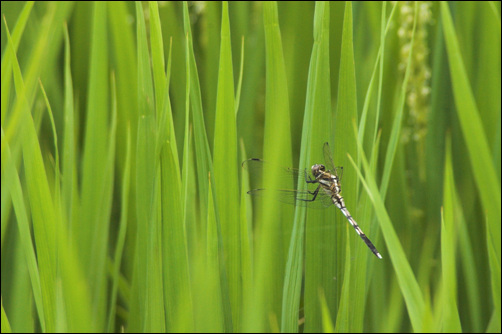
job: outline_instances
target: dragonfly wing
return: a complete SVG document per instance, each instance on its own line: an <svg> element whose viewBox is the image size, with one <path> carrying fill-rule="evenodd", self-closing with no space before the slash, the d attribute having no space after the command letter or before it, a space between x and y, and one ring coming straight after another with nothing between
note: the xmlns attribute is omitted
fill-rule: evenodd
<svg viewBox="0 0 502 334"><path fill-rule="evenodd" d="M332 156L331 150L328 142L324 142L323 152L325 161L325 165L327 168L329 170L336 175L337 175L340 181L343 173L343 167L339 167L339 166L335 167Z"/></svg>
<svg viewBox="0 0 502 334"><path fill-rule="evenodd" d="M241 166L247 170L252 180L256 180L257 184L259 188L247 192L252 196L265 197L284 203L293 205L306 206L310 208L324 208L333 204L330 196L324 190L320 189L317 196L313 202L312 199L314 196L314 192L318 184L309 184L309 190L300 191L294 190L298 188L298 182L304 182L309 179L310 172L305 169L300 169L280 167L260 159L253 158L244 161ZM289 188L292 184L292 189L281 189L269 188L263 182L263 173L272 173L278 177L278 184L282 184Z"/></svg>
<svg viewBox="0 0 502 334"><path fill-rule="evenodd" d="M242 167L247 170L250 176L251 180L258 182L259 186L263 186L263 179L264 173L271 173L278 178L279 184L291 185L292 187L296 189L298 184L298 180L303 183L309 175L307 170L303 169L289 168L278 166L263 160L255 158L250 159L246 160L242 163Z"/></svg>
<svg viewBox="0 0 502 334"><path fill-rule="evenodd" d="M287 204L299 206L303 206L314 209L322 209L327 207L333 204L331 198L324 192L321 189L313 202L312 200L314 191L301 191L285 189L255 189L247 192L250 195L260 197L264 197Z"/></svg>
<svg viewBox="0 0 502 334"><path fill-rule="evenodd" d="M331 172L335 171L335 167L333 162L331 150L328 142L325 142L323 147L323 151L325 163L325 167L326 166L328 170L333 171Z"/></svg>

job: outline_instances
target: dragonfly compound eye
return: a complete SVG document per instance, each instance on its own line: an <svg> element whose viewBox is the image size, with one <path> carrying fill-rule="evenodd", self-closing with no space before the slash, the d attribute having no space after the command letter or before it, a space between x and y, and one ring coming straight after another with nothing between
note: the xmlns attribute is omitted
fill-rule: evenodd
<svg viewBox="0 0 502 334"><path fill-rule="evenodd" d="M312 173L314 176L321 172L325 170L325 169L324 165L318 164L314 164L316 165L313 165L311 169Z"/></svg>

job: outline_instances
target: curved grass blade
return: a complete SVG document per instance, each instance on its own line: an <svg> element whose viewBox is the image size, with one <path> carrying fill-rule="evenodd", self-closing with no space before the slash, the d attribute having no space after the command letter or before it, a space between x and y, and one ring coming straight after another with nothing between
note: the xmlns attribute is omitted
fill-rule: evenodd
<svg viewBox="0 0 502 334"><path fill-rule="evenodd" d="M486 135L463 61L455 30L447 3L440 3L442 21L444 25L444 38L446 42L456 108L462 131L466 143L471 165L483 208L486 218L486 222L488 253L490 257L492 296L498 317L500 330L500 312L502 307L500 302L501 270L501 202L500 181L495 170L492 156Z"/></svg>

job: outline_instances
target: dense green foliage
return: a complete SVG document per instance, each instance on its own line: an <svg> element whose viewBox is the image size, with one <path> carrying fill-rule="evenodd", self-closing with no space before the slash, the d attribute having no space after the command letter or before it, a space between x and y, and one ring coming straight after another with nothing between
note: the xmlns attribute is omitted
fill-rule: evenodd
<svg viewBox="0 0 502 334"><path fill-rule="evenodd" d="M2 2L1 79L1 260L2 332L226 331L343 332L501 332L501 46L500 2L279 2L135 2ZM320 210L285 205L267 198L253 199L245 193L255 187L294 187L270 170L258 181L240 163L250 157L263 158L274 165L304 168L323 161L322 145L330 141L336 165L343 166L343 195L348 209L384 258L376 259L336 207Z"/></svg>

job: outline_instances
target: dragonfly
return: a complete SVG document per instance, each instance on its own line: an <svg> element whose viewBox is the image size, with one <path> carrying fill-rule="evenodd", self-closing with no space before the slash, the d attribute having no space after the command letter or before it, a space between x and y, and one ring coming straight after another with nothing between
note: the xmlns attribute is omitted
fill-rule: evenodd
<svg viewBox="0 0 502 334"><path fill-rule="evenodd" d="M343 167L334 167L330 146L326 141L323 148L325 164L314 164L311 168L311 176L306 169L300 169L276 167L263 160L255 158L248 159L242 163L243 167L248 169L252 175L262 172L266 173L271 168L279 168L282 176L296 181L303 179L308 185L316 185L315 190L281 189L265 189L261 188L248 191L247 194L255 196L263 196L270 195L275 199L285 203L310 207L328 207L334 204L341 211L358 234L375 256L382 260L381 255L373 244L363 232L346 207L344 199L341 194L341 180L343 173Z"/></svg>

